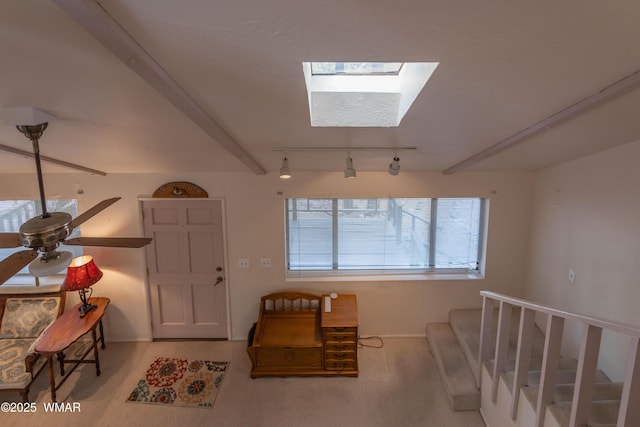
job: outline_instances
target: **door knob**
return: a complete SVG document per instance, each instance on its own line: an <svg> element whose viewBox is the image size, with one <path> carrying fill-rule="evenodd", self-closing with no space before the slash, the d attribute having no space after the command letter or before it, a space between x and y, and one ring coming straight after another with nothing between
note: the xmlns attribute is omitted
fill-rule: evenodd
<svg viewBox="0 0 640 427"><path fill-rule="evenodd" d="M214 286L216 286L225 279L221 276L217 276L216 281L214 284Z"/></svg>
<svg viewBox="0 0 640 427"><path fill-rule="evenodd" d="M216 269L216 271L220 272L221 271L224 269L220 266L217 266Z"/></svg>

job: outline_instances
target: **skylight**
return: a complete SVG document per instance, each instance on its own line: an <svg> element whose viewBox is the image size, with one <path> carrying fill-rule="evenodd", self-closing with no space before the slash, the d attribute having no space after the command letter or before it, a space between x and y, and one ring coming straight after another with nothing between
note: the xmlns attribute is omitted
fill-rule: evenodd
<svg viewBox="0 0 640 427"><path fill-rule="evenodd" d="M397 127L408 110L438 65L438 63L392 62L361 63L351 62L302 62L308 96L311 126L324 127Z"/></svg>
<svg viewBox="0 0 640 427"><path fill-rule="evenodd" d="M311 62L311 71L313 75L398 75L403 64L404 63L399 62L317 62Z"/></svg>

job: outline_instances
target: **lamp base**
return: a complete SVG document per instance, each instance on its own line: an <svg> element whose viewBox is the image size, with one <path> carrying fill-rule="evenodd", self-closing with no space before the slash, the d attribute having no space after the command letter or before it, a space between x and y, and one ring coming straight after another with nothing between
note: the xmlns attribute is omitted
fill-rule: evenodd
<svg viewBox="0 0 640 427"><path fill-rule="evenodd" d="M86 316L90 311L96 308L97 308L97 306L93 304L86 303L79 306L78 309L80 313L80 316L78 317L82 318Z"/></svg>

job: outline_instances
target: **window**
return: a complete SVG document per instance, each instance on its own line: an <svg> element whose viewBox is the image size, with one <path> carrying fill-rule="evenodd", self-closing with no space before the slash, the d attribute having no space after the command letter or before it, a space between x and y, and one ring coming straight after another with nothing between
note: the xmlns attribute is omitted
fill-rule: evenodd
<svg viewBox="0 0 640 427"><path fill-rule="evenodd" d="M398 272L478 272L482 261L484 245L485 200L480 198L402 198L380 199L315 199L300 198L286 200L287 271L291 275L307 272L369 272L373 273Z"/></svg>
<svg viewBox="0 0 640 427"><path fill-rule="evenodd" d="M400 62L375 62L371 63L355 62L311 62L311 71L313 75L336 75L340 74L351 75L398 75L403 64Z"/></svg>
<svg viewBox="0 0 640 427"><path fill-rule="evenodd" d="M18 232L21 225L28 220L41 214L41 205L40 200L0 200L0 232ZM67 212L75 218L78 212L77 200L73 199L66 200L60 199L55 200L47 200L47 210L51 212ZM0 260L15 252L26 249L21 246L16 248L6 248L0 249ZM73 257L82 255L83 251L81 246L65 246L64 250L71 252ZM75 228L69 237L80 237L80 228ZM17 274L28 274L28 268L26 267Z"/></svg>
<svg viewBox="0 0 640 427"><path fill-rule="evenodd" d="M311 126L326 127L397 127L438 66L436 62L302 62L302 69L307 90Z"/></svg>

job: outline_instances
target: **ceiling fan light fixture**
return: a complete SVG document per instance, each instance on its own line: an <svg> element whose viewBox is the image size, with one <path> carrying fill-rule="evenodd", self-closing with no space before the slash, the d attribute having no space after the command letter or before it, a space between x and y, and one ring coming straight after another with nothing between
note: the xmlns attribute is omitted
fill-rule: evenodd
<svg viewBox="0 0 640 427"><path fill-rule="evenodd" d="M37 142L42 135L48 126L48 122L45 122L34 125L16 125L17 130L23 134L29 139L33 141Z"/></svg>
<svg viewBox="0 0 640 427"><path fill-rule="evenodd" d="M344 177L347 178L355 178L356 176L356 171L353 167L353 163L352 159L348 153L348 155L346 161L346 167L344 171Z"/></svg>
<svg viewBox="0 0 640 427"><path fill-rule="evenodd" d="M390 175L394 176L398 175L398 174L400 170L400 166L399 161L400 161L399 157L395 156L394 157L392 161L389 166L388 171Z"/></svg>
<svg viewBox="0 0 640 427"><path fill-rule="evenodd" d="M44 255L36 259L29 264L29 271L32 276L39 277L49 276L61 272L67 268L72 258L72 253L68 251L55 251L55 255L48 257Z"/></svg>
<svg viewBox="0 0 640 427"><path fill-rule="evenodd" d="M282 160L282 165L280 169L280 175L279 175L281 179L290 179L292 175L291 174L288 163L288 159L286 155L284 156Z"/></svg>

